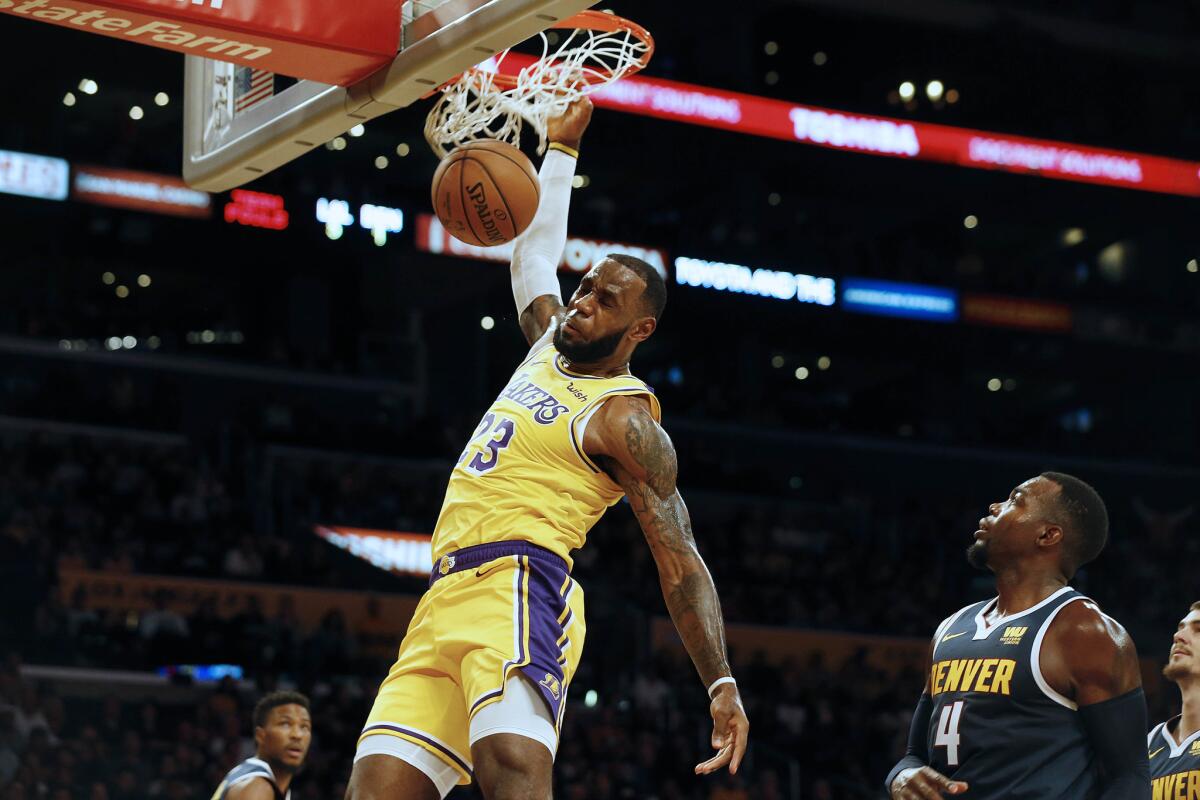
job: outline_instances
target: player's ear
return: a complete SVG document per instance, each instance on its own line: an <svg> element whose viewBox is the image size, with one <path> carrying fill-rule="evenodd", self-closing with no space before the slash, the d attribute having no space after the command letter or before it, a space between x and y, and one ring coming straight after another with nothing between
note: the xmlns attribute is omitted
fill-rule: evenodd
<svg viewBox="0 0 1200 800"><path fill-rule="evenodd" d="M651 316L647 316L637 321L629 330L628 335L636 342L642 342L649 338L657 328L657 321Z"/></svg>
<svg viewBox="0 0 1200 800"><path fill-rule="evenodd" d="M266 731L264 727L260 726L255 727L254 735L255 741L258 748L262 747L264 743L266 735Z"/></svg>
<svg viewBox="0 0 1200 800"><path fill-rule="evenodd" d="M1053 524L1048 524L1041 533L1038 541L1039 545L1048 547L1056 545L1062 542L1064 537L1063 529L1059 525Z"/></svg>

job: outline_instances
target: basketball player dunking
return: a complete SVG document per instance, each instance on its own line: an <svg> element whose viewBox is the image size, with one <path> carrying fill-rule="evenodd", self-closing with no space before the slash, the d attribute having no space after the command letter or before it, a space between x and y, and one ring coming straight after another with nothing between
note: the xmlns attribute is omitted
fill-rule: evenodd
<svg viewBox="0 0 1200 800"><path fill-rule="evenodd" d="M971 565L995 572L998 598L965 607L940 624L931 643L931 669L911 726L907 754L891 771L885 783L893 800L932 799L961 794L974 800L1139 800L1151 798L1145 747L1146 709L1135 646L1122 627L1067 584L1077 570L1100 554L1107 539L1108 518L1104 503L1092 487L1073 476L1049 472L1018 485L1004 502L992 504L967 554Z"/></svg>
<svg viewBox="0 0 1200 800"><path fill-rule="evenodd" d="M1178 685L1182 698L1182 714L1158 725L1148 735L1147 743L1153 797L1157 800L1200 800L1200 601L1192 604L1187 615L1179 623L1163 675Z"/></svg>
<svg viewBox="0 0 1200 800"><path fill-rule="evenodd" d="M311 742L312 728L308 699L304 695L294 692L281 691L264 696L255 707L253 717L256 754L237 765L227 774L210 800L289 800L292 779L303 764Z"/></svg>
<svg viewBox="0 0 1200 800"><path fill-rule="evenodd" d="M570 575L571 555L607 508L627 496L654 556L667 608L711 698L713 758L695 767L698 773L737 769L747 746L748 722L727 662L722 615L714 585L694 542L688 512L676 488L676 454L660 423L659 403L650 389L628 371L631 354L654 333L667 296L663 279L648 264L627 255L611 255L590 268L564 308L556 272L565 245L570 192L580 140L591 116L591 102L582 99L549 124L550 149L540 169L541 202L531 226L516 243L510 272L520 324L531 348L478 426L452 473L433 537L434 566L429 589L418 605L394 666L382 685L359 741L347 797L353 800L437 800L473 778L488 800L548 800L553 761L570 682L579 663L584 635L583 591Z"/></svg>

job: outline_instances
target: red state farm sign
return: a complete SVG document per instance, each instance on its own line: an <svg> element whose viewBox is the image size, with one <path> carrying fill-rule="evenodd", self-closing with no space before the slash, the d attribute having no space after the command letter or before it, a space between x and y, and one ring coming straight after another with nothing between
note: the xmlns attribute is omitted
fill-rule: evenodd
<svg viewBox="0 0 1200 800"><path fill-rule="evenodd" d="M342 4L316 1L283 3L264 0L74 0L60 6L59 0L0 0L0 13L17 16L120 39L331 84L348 85L376 71L394 58L399 46L401 0L356 0L353 14Z"/></svg>

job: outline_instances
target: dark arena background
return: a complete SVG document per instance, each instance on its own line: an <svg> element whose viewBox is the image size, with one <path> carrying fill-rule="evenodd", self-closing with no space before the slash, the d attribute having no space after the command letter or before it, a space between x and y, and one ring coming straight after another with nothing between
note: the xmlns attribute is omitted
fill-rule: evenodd
<svg viewBox="0 0 1200 800"><path fill-rule="evenodd" d="M1159 677L1177 621L1200 595L1198 368L1200 364L1200 5L1194 2L933 1L653 2L616 7L654 32L658 51L638 84L597 109L581 149L562 284L568 297L583 270L609 251L638 254L665 272L670 298L660 329L631 365L656 391L679 456L679 484L723 604L733 665L752 725L750 754L737 776L695 777L692 766L711 752L705 691L667 618L652 559L627 504L616 505L592 531L573 572L587 592L589 630L555 768L555 796L569 800L822 800L883 797L882 780L903 750L932 631L948 613L994 593L990 574L969 568L963 554L988 504L1044 469L1074 473L1097 486L1112 513L1110 545L1073 583L1129 629L1139 649L1152 722L1177 713L1178 691ZM515 316L505 254L459 246L431 217L429 182L438 161L421 137L426 101L370 122L230 194L181 188L182 55L6 15L0 18L0 68L8 84L0 141L0 799L207 800L227 770L254 751L249 710L264 691L295 687L312 697L313 749L291 789L294 800L343 797L359 730L428 579L430 538L450 466L526 349Z"/></svg>

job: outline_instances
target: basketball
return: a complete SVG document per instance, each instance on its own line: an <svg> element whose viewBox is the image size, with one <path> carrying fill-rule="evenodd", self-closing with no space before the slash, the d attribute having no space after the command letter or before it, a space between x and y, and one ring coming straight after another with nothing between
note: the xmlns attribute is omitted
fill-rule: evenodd
<svg viewBox="0 0 1200 800"><path fill-rule="evenodd" d="M469 143L453 150L441 161L434 175L432 187L432 201L436 214L447 232L465 243L482 247L498 246L511 241L521 234L533 220L539 204L540 190L538 179L531 161L516 147L501 141L485 140Z"/></svg>

